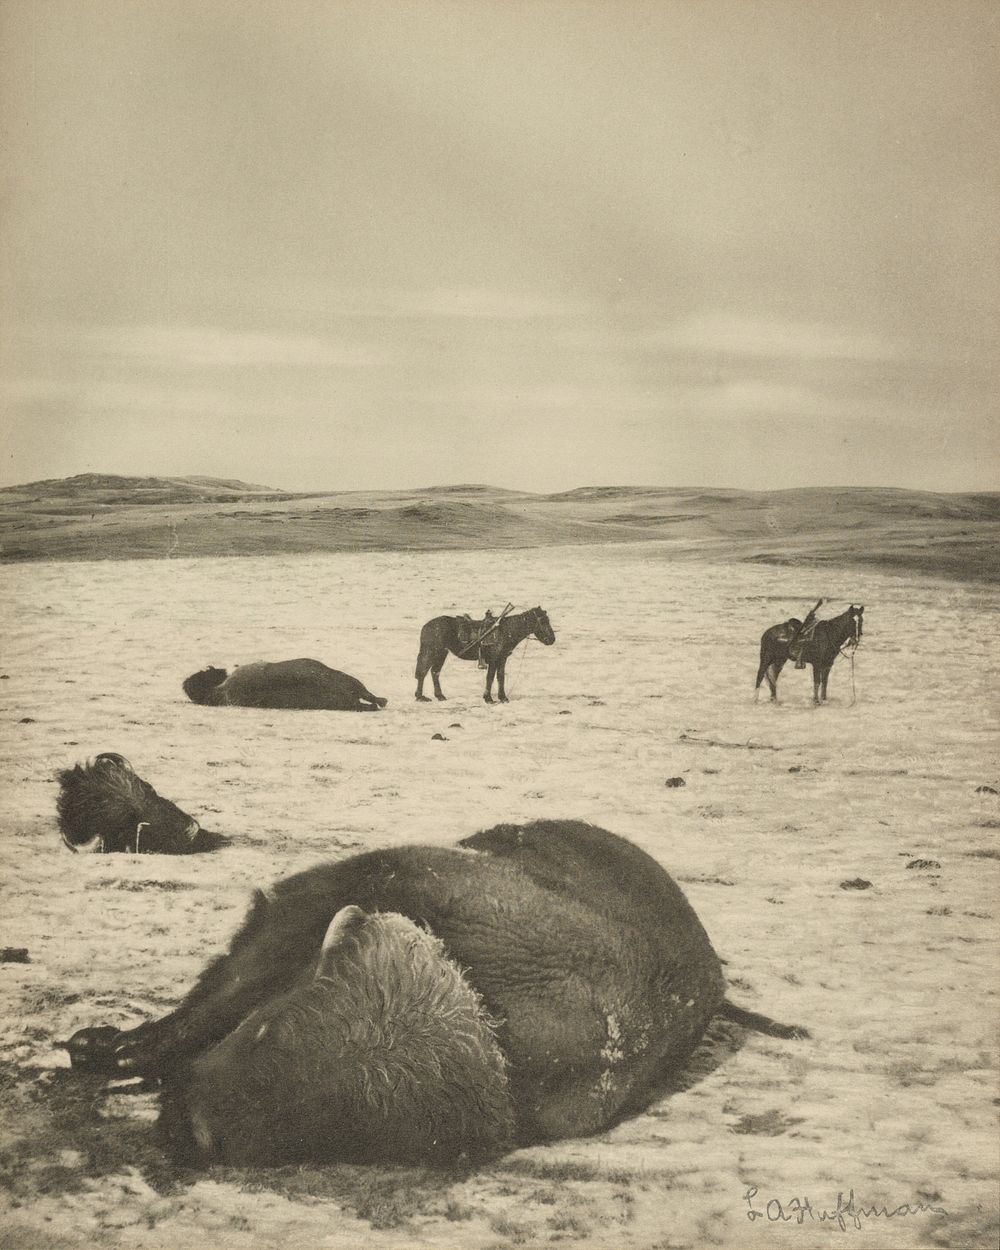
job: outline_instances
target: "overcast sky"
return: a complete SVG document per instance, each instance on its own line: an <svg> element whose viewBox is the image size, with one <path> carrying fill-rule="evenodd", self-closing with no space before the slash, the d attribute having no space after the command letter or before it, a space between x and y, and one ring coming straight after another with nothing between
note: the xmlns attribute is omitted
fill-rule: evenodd
<svg viewBox="0 0 1000 1250"><path fill-rule="evenodd" d="M948 490L999 488L998 351L1000 344L1000 6L993 0L530 0L4 0L0 10L5 168L0 283L4 425L0 479L5 484L85 472L216 475L293 489L389 488L475 481L538 490L618 483L776 488L816 484L886 485Z"/></svg>

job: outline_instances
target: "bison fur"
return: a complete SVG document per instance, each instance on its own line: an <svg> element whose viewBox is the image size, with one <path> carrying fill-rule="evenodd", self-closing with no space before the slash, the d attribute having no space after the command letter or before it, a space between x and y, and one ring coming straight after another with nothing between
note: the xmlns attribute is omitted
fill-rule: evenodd
<svg viewBox="0 0 1000 1250"><path fill-rule="evenodd" d="M173 1156L236 1166L263 1166L332 1158L360 1162L442 1163L463 1156L471 1160L498 1154L513 1144L514 1116L505 1063L483 1004L437 939L398 913L368 913L350 905L340 910L330 923L317 962L293 988L254 1011L227 1037L195 1058L181 1078L168 1085L162 1097L161 1127Z"/></svg>
<svg viewBox="0 0 1000 1250"><path fill-rule="evenodd" d="M269 1100L256 1125L253 1102L210 1093L213 1083L230 1092L245 1078L247 1059L261 1026L323 1000L322 1016L336 1037L368 1034L368 1019L345 1020L314 977L331 923L344 907L402 914L438 939L442 956L459 968L481 1002L504 1058L514 1122L513 1142L522 1145L596 1133L647 1105L666 1078L682 1069L714 1015L727 1010L721 964L696 914L673 879L648 854L614 834L577 821L541 821L519 826L503 825L475 834L453 848L410 846L370 852L305 870L258 893L227 954L210 964L183 1002L169 1015L109 1038L85 1028L66 1043L73 1060L110 1073L160 1076L170 1139L212 1159L238 1136L258 1142L274 1130L276 1147L268 1158L392 1158L392 1145L348 1115L333 1134L312 1105L311 1084L325 1098L328 1056L334 1055L342 1079L366 1084L359 1063L343 1064L340 1052L298 1043L293 1032L277 1035L268 1071L291 1069L280 1110ZM465 1129L444 1132L449 1151L468 1148ZM502 1148L503 1132L498 1132L476 1146ZM771 1021L743 1012L744 1022L762 1028ZM198 1108L213 1108L206 1134ZM346 972L361 977L357 961L345 958ZM408 1119L406 1104L390 1117ZM417 1125L402 1140L414 1141Z"/></svg>
<svg viewBox="0 0 1000 1250"><path fill-rule="evenodd" d="M318 660L305 658L278 662L257 662L237 667L230 675L225 669L210 667L188 677L181 685L184 691L194 703L212 706L234 706L278 709L376 711L387 706L387 699L374 695L356 678L327 666Z"/></svg>
<svg viewBox="0 0 1000 1250"><path fill-rule="evenodd" d="M73 851L181 854L209 851L227 843L229 839L201 828L198 821L161 795L136 772L126 758L116 753L104 752L84 764L60 771L55 775L60 787L57 802L58 823L63 842Z"/></svg>

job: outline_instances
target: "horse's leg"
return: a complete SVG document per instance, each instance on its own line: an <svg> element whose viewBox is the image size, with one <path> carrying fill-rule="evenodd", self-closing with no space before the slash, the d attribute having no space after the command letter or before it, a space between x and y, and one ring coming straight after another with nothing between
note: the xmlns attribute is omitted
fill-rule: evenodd
<svg viewBox="0 0 1000 1250"><path fill-rule="evenodd" d="M497 674L497 682L498 698L501 703L505 703L509 702L505 690L505 672L507 656L502 656L498 661L496 670Z"/></svg>
<svg viewBox="0 0 1000 1250"><path fill-rule="evenodd" d="M439 674L448 654L447 644L442 645L439 639L435 639L430 630L427 635L422 634L420 650L418 655L415 674L417 681L415 697L418 701L430 702L423 692L424 681L429 671L431 673L435 696L439 701L445 698L440 685Z"/></svg>
<svg viewBox="0 0 1000 1250"><path fill-rule="evenodd" d="M817 706L820 706L820 691L822 680L822 675L820 665L815 660L812 664L814 688L813 704Z"/></svg>
<svg viewBox="0 0 1000 1250"><path fill-rule="evenodd" d="M759 697L759 689L765 676L768 665L767 659L762 648L760 664L757 673L754 691L754 701L756 702Z"/></svg>
<svg viewBox="0 0 1000 1250"><path fill-rule="evenodd" d="M415 696L417 701L431 701L428 697L423 694L423 684L430 667L432 656L428 649L421 646L417 660L415 674L417 681Z"/></svg>
<svg viewBox="0 0 1000 1250"><path fill-rule="evenodd" d="M496 662L491 659L488 665L484 696L484 702L491 704L494 702L492 694L492 688L497 669Z"/></svg>
<svg viewBox="0 0 1000 1250"><path fill-rule="evenodd" d="M777 684L780 673L786 660L777 658L771 660L768 666L765 674L770 691L770 701L777 703Z"/></svg>
<svg viewBox="0 0 1000 1250"><path fill-rule="evenodd" d="M828 681L832 667L832 663L823 669L821 683L821 690L820 694L822 702L825 702L827 698L827 689Z"/></svg>
<svg viewBox="0 0 1000 1250"><path fill-rule="evenodd" d="M431 666L431 674L435 697L438 701L444 701L446 698L442 690L439 678L440 673L448 653L445 647L435 658Z"/></svg>

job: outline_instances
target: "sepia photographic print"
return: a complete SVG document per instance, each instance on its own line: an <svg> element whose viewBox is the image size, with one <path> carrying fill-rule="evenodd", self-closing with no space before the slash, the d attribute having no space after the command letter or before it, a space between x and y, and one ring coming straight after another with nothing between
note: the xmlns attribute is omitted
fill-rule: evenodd
<svg viewBox="0 0 1000 1250"><path fill-rule="evenodd" d="M986 0L6 0L0 6L0 122L4 155L0 284L0 1249L5 1250L704 1250L995 1250L1000 1234L998 1141L1000 381L1000 7Z"/></svg>

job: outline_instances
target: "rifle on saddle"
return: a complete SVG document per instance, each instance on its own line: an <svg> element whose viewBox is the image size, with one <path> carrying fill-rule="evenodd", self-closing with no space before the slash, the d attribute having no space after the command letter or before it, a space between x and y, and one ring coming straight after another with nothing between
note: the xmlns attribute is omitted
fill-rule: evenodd
<svg viewBox="0 0 1000 1250"><path fill-rule="evenodd" d="M501 622L513 609L514 605L509 601L498 617L494 618L487 608L487 614L482 623L486 627L465 647L457 654L461 658L475 647L479 649L479 664L481 668L487 666L482 655L484 639L495 633Z"/></svg>
<svg viewBox="0 0 1000 1250"><path fill-rule="evenodd" d="M805 644L812 638L816 624L816 613L824 601L821 597L809 611L806 617L789 646L789 655L794 659L796 669L804 669L807 662L803 659L802 651Z"/></svg>

